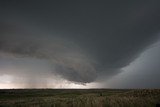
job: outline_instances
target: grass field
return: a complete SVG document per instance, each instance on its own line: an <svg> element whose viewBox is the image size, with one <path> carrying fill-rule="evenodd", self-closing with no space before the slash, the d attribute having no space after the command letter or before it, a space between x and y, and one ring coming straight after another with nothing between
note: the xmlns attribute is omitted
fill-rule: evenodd
<svg viewBox="0 0 160 107"><path fill-rule="evenodd" d="M0 90L0 107L156 107L156 104L160 104L160 89L138 89L134 90L114 89L4 89Z"/></svg>

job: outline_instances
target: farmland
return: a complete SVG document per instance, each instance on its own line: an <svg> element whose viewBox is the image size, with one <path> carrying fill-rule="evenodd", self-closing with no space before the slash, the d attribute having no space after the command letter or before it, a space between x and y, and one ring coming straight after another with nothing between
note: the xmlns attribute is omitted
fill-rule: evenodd
<svg viewBox="0 0 160 107"><path fill-rule="evenodd" d="M157 105L155 104L160 104L160 89L1 89L0 92L0 107L51 107L154 107Z"/></svg>

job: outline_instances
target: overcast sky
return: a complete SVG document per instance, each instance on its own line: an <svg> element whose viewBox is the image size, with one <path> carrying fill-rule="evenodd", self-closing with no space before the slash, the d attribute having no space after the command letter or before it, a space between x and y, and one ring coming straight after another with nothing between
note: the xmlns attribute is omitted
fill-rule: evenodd
<svg viewBox="0 0 160 107"><path fill-rule="evenodd" d="M97 0L87 1L45 0L1 0L0 3L0 88L160 88L160 29L160 0L135 0L131 1L127 0L107 1L99 1Z"/></svg>

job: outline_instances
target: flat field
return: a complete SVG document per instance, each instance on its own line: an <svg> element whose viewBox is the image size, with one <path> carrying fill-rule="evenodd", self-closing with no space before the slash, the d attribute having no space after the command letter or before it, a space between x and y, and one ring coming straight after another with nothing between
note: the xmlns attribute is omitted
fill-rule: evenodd
<svg viewBox="0 0 160 107"><path fill-rule="evenodd" d="M160 89L1 89L0 92L0 107L156 107L156 105L160 104Z"/></svg>

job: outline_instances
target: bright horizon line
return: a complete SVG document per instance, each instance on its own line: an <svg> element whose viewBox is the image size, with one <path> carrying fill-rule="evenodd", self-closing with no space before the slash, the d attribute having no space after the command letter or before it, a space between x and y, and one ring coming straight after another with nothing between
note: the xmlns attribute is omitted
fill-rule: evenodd
<svg viewBox="0 0 160 107"><path fill-rule="evenodd" d="M7 89L63 89L61 90L66 89L72 89L76 90L81 89L79 90L83 89L81 90L94 89L160 89L158 88L0 88L0 90Z"/></svg>

